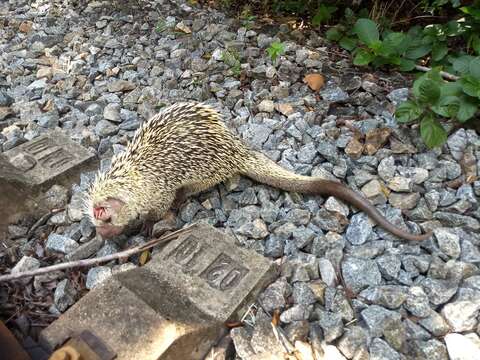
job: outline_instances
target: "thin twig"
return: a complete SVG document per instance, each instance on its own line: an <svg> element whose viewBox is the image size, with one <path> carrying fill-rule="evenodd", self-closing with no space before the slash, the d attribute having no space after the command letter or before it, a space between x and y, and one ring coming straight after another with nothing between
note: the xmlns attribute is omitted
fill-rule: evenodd
<svg viewBox="0 0 480 360"><path fill-rule="evenodd" d="M15 280L25 277L34 276L51 272L73 268L90 266L105 262L107 262L121 258L130 256L148 249L160 244L168 242L176 238L181 234L192 228L197 224L193 224L163 236L159 238L153 239L144 244L136 246L120 252L101 257L68 262L58 264L20 273L4 275L0 276L0 282Z"/></svg>
<svg viewBox="0 0 480 360"><path fill-rule="evenodd" d="M460 79L461 78L457 76L443 71L440 71L440 75L447 80L456 81ZM419 70L420 71L427 72L433 69L430 68L425 66L418 65L415 65L415 69Z"/></svg>

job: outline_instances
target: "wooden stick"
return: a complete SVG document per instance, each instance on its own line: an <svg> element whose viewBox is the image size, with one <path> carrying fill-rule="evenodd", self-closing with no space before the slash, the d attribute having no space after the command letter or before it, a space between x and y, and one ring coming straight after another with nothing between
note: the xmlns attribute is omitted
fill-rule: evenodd
<svg viewBox="0 0 480 360"><path fill-rule="evenodd" d="M443 71L440 71L440 75L447 80L456 81L460 79L461 78L457 76ZM419 70L420 71L427 72L433 69L430 68L425 66L418 65L415 65L415 69Z"/></svg>
<svg viewBox="0 0 480 360"><path fill-rule="evenodd" d="M118 259L120 258L127 257L151 248L157 245L168 242L176 238L183 233L195 226L197 224L193 224L181 229L180 229L156 239L152 239L144 244L133 247L126 250L105 256L96 258L79 260L57 264L20 273L3 275L0 276L0 282L4 282L18 279L31 276L34 276L51 272L73 268L89 266Z"/></svg>

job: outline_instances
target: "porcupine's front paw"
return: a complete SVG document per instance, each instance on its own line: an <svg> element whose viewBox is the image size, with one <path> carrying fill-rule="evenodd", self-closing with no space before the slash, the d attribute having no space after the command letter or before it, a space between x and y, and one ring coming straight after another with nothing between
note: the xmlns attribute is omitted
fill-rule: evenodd
<svg viewBox="0 0 480 360"><path fill-rule="evenodd" d="M144 221L141 228L140 233L144 236L148 238L151 238L153 233L153 229L155 224L155 221L153 220L147 219L149 220L144 220Z"/></svg>

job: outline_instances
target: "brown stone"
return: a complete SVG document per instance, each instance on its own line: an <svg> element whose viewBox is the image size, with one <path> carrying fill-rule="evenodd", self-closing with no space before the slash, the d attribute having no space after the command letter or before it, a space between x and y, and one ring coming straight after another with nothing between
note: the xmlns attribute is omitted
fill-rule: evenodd
<svg viewBox="0 0 480 360"><path fill-rule="evenodd" d="M29 21L24 21L20 24L19 29L19 31L25 33L27 33L31 31L33 24L33 22Z"/></svg>
<svg viewBox="0 0 480 360"><path fill-rule="evenodd" d="M203 359L209 350L225 332L225 322L239 319L264 286L273 279L274 269L273 263L260 255L236 246L233 238L208 225L199 225L164 247L146 266L118 273L89 293L41 333L42 344L51 350L65 341L73 331L89 330L117 354L117 360L136 359L148 360L167 359Z"/></svg>
<svg viewBox="0 0 480 360"><path fill-rule="evenodd" d="M353 159L358 159L361 155L363 151L364 147L364 145L355 137L353 137L345 149L345 153L351 157Z"/></svg>

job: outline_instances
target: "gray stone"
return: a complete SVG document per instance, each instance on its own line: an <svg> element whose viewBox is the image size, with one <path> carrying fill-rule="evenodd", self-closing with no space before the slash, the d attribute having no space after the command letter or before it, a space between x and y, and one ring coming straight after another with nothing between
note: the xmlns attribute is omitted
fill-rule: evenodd
<svg viewBox="0 0 480 360"><path fill-rule="evenodd" d="M372 233L373 226L368 217L365 213L361 212L351 216L350 223L347 228L346 235L347 240L353 245L360 245L366 242L369 237Z"/></svg>
<svg viewBox="0 0 480 360"><path fill-rule="evenodd" d="M457 291L458 286L450 281L438 279L425 278L420 281L419 285L423 288L428 297L430 302L435 305L443 304L449 301Z"/></svg>
<svg viewBox="0 0 480 360"><path fill-rule="evenodd" d="M369 360L400 360L401 358L399 353L389 346L389 344L383 340L379 338L374 338L369 347L370 353Z"/></svg>
<svg viewBox="0 0 480 360"><path fill-rule="evenodd" d="M78 248L79 244L72 239L68 237L59 234L51 233L48 237L45 244L45 248L50 251L60 252L64 254L68 254L72 252Z"/></svg>
<svg viewBox="0 0 480 360"><path fill-rule="evenodd" d="M407 100L408 98L409 89L407 88L398 88L400 89L396 89L392 90L388 95L387 93L387 97L393 104L393 105L397 106L401 103Z"/></svg>
<svg viewBox="0 0 480 360"><path fill-rule="evenodd" d="M477 319L479 314L480 308L480 299L475 302L469 301L457 301L447 304L442 308L441 313L442 315L451 327L452 331L457 332L462 332L475 330L478 322Z"/></svg>
<svg viewBox="0 0 480 360"><path fill-rule="evenodd" d="M337 347L346 358L350 359L354 358L355 354L361 349L365 349L367 347L368 335L365 329L359 326L351 326L346 329L343 335L338 342Z"/></svg>
<svg viewBox="0 0 480 360"><path fill-rule="evenodd" d="M378 267L382 275L388 280L397 279L401 266L401 262L399 256L395 255L382 255L376 259Z"/></svg>
<svg viewBox="0 0 480 360"><path fill-rule="evenodd" d="M310 311L309 310L305 305L298 304L293 306L281 313L280 318L280 320L284 323L290 323L294 321L308 320L310 315Z"/></svg>
<svg viewBox="0 0 480 360"><path fill-rule="evenodd" d="M318 323L319 323L323 330L325 341L329 342L329 343L333 341L339 337L343 334L343 324L342 319L340 314L326 311L319 310L315 313L317 313L319 319Z"/></svg>
<svg viewBox="0 0 480 360"><path fill-rule="evenodd" d="M120 104L116 103L110 103L105 106L103 113L104 118L111 121L115 122L119 122L121 121L120 114Z"/></svg>
<svg viewBox="0 0 480 360"><path fill-rule="evenodd" d="M413 209L417 204L421 196L417 193L410 193L406 194L396 193L391 193L389 196L389 202L393 207L404 210L405 209Z"/></svg>
<svg viewBox="0 0 480 360"><path fill-rule="evenodd" d="M284 348L278 341L272 329L270 317L261 310L257 312L255 322L255 326L253 330L251 339L250 343L253 349L256 354L262 354L273 358L281 356L284 352Z"/></svg>
<svg viewBox="0 0 480 360"><path fill-rule="evenodd" d="M317 300L315 295L309 286L308 283L304 282L297 282L293 284L293 294L292 292L293 299L295 304L299 304L306 305L314 304Z"/></svg>
<svg viewBox="0 0 480 360"><path fill-rule="evenodd" d="M392 190L398 192L410 192L412 189L413 183L412 179L404 177L398 176L394 177L388 181L387 186Z"/></svg>
<svg viewBox="0 0 480 360"><path fill-rule="evenodd" d="M270 113L274 112L275 108L274 107L274 102L270 100L262 100L258 106L258 110L261 112L265 112Z"/></svg>
<svg viewBox="0 0 480 360"><path fill-rule="evenodd" d="M319 259L319 269L321 278L326 285L332 287L334 287L336 283L336 273L334 268L332 264L329 259L321 258L323 259Z"/></svg>
<svg viewBox="0 0 480 360"><path fill-rule="evenodd" d="M367 303L371 303L383 306L390 309L395 309L400 307L405 301L407 297L406 287L393 285L384 285L382 286L370 287L361 291L358 296L359 299L364 299Z"/></svg>
<svg viewBox="0 0 480 360"><path fill-rule="evenodd" d="M379 285L381 282L381 274L375 261L364 259L349 257L342 262L342 273L347 287L356 293L357 293L369 286Z"/></svg>
<svg viewBox="0 0 480 360"><path fill-rule="evenodd" d="M266 225L263 220L259 219L256 219L252 222L246 223L240 226L236 231L238 234L242 235L256 239L262 239L268 236L269 233Z"/></svg>
<svg viewBox="0 0 480 360"><path fill-rule="evenodd" d="M96 124L95 128L95 132L98 136L103 137L110 136L116 134L118 131L118 126L106 120L101 120Z"/></svg>
<svg viewBox="0 0 480 360"><path fill-rule="evenodd" d="M454 160L460 161L463 155L463 153L467 145L467 137L465 129L461 128L447 138L447 144L453 157L456 159Z"/></svg>
<svg viewBox="0 0 480 360"><path fill-rule="evenodd" d="M401 319L401 315L397 312L389 310L377 305L370 305L365 309L361 311L361 316L365 322L368 327L369 331L372 336L382 336L384 332L385 327L388 321L398 321Z"/></svg>
<svg viewBox="0 0 480 360"><path fill-rule="evenodd" d="M262 304L266 311L272 312L277 309L283 310L286 306L286 300L288 296L292 293L292 288L288 283L285 278L280 278L268 286L261 294L259 298Z"/></svg>
<svg viewBox="0 0 480 360"><path fill-rule="evenodd" d="M270 235L266 240L265 242L265 246L264 255L269 257L273 257L275 258L280 257L284 254L285 240L282 238L274 235Z"/></svg>
<svg viewBox="0 0 480 360"><path fill-rule="evenodd" d="M115 81L108 83L107 87L109 92L120 92L129 91L135 89L136 85L133 83L129 81L123 80L115 80Z"/></svg>
<svg viewBox="0 0 480 360"><path fill-rule="evenodd" d="M40 262L38 259L28 256L23 256L12 269L11 272L12 275L22 273L24 272L38 269L40 266ZM27 283L31 280L31 276L26 278L21 279L19 280L23 283Z"/></svg>
<svg viewBox="0 0 480 360"><path fill-rule="evenodd" d="M429 331L432 335L437 336L442 336L446 334L450 331L450 327L443 318L443 317L436 312L432 310L429 316L419 320L418 323L423 327Z"/></svg>
<svg viewBox="0 0 480 360"><path fill-rule="evenodd" d="M429 316L431 312L431 309L429 303L429 299L425 292L423 291L422 287L417 286L413 286L409 288L406 300L403 306L413 315L421 318Z"/></svg>
<svg viewBox="0 0 480 360"><path fill-rule="evenodd" d="M91 290L92 289L99 285L112 276L112 269L106 266L99 266L90 269L87 274L86 284L86 288Z"/></svg>
<svg viewBox="0 0 480 360"><path fill-rule="evenodd" d="M73 285L69 279L65 279L58 283L54 293L54 303L56 307L59 311L64 312L67 308L75 303L75 297L77 292Z"/></svg>
<svg viewBox="0 0 480 360"><path fill-rule="evenodd" d="M320 95L321 95L323 99L332 102L342 102L348 99L348 93L344 92L341 88L332 84L328 84L321 92L320 90Z"/></svg>
<svg viewBox="0 0 480 360"><path fill-rule="evenodd" d="M437 241L439 247L442 252L452 258L456 259L460 256L461 252L460 241L459 236L454 233L448 228L438 228L434 230L434 234Z"/></svg>
<svg viewBox="0 0 480 360"><path fill-rule="evenodd" d="M480 230L480 222L477 220L471 217L463 215L447 212L437 212L434 214L434 218L441 221L445 225L451 227L464 227L468 228L472 230Z"/></svg>

